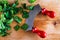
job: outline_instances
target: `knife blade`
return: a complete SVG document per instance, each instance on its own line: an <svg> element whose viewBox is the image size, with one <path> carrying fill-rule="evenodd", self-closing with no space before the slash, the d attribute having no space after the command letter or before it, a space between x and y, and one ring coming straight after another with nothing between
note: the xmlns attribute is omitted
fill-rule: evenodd
<svg viewBox="0 0 60 40"><path fill-rule="evenodd" d="M34 6L34 9L29 12L29 18L26 19L26 25L27 23L29 27L28 28L26 31L32 30L33 25L34 21L34 19L37 15L42 9L39 4L38 4Z"/></svg>

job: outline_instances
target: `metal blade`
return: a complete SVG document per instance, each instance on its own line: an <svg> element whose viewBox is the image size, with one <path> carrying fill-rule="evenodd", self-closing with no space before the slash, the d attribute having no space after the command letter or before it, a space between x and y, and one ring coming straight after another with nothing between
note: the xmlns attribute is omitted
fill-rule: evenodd
<svg viewBox="0 0 60 40"><path fill-rule="evenodd" d="M39 4L35 6L34 9L35 10L30 11L29 14L29 18L26 19L26 25L27 23L29 27L28 28L26 31L32 30L33 25L34 21L34 19L41 10L42 10Z"/></svg>

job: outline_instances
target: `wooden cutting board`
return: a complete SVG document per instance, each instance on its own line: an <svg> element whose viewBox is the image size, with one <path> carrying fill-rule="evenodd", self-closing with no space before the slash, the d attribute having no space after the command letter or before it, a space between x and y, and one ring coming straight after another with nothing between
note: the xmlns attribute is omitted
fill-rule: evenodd
<svg viewBox="0 0 60 40"><path fill-rule="evenodd" d="M60 34L59 33L55 34L56 33L48 34L49 35L45 38L41 38L37 35L36 34L31 32L32 31L26 32L22 30L16 31L12 28L18 23L14 22L11 24L12 29L11 30L11 34L5 37L0 37L0 40L60 40ZM60 9L60 0L56 1L58 0L37 0L34 4L34 5L39 4L40 4L42 8L47 8L47 9L55 11L57 14L55 15L57 15L55 19L54 20L57 18L59 18L60 17L59 13L60 13L59 7ZM27 3L27 5L30 5L30 2L29 4L27 0L19 0L19 5L22 3ZM15 1L12 0L8 0L10 3ZM24 23L25 19L24 18L22 23ZM20 16L19 14L18 16ZM49 19L50 19L50 18L49 17ZM58 27L58 26L57 25L57 27Z"/></svg>

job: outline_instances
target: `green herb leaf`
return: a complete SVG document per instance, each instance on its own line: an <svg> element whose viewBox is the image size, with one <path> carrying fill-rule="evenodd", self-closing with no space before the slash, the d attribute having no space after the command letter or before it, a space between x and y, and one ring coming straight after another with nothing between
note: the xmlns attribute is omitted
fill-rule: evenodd
<svg viewBox="0 0 60 40"><path fill-rule="evenodd" d="M0 36L4 37L7 36L8 32L7 34L6 30L1 30Z"/></svg>
<svg viewBox="0 0 60 40"><path fill-rule="evenodd" d="M8 12L4 12L6 19L11 19L12 18L12 14Z"/></svg>
<svg viewBox="0 0 60 40"><path fill-rule="evenodd" d="M11 30L11 27L7 24L5 24L5 29L7 30Z"/></svg>
<svg viewBox="0 0 60 40"><path fill-rule="evenodd" d="M4 4L8 4L8 1L6 0L2 0L3 5Z"/></svg>
<svg viewBox="0 0 60 40"><path fill-rule="evenodd" d="M13 28L17 31L18 31L20 27L21 26L17 25Z"/></svg>
<svg viewBox="0 0 60 40"><path fill-rule="evenodd" d="M5 29L5 27L2 21L0 19L0 29Z"/></svg>
<svg viewBox="0 0 60 40"><path fill-rule="evenodd" d="M0 4L0 13L2 10L2 6Z"/></svg>
<svg viewBox="0 0 60 40"><path fill-rule="evenodd" d="M1 27L2 24L2 21L0 19L0 29L2 29L2 25Z"/></svg>
<svg viewBox="0 0 60 40"><path fill-rule="evenodd" d="M26 30L27 30L28 26L27 24L23 24L21 27L21 29Z"/></svg>
<svg viewBox="0 0 60 40"><path fill-rule="evenodd" d="M17 14L19 12L19 8L14 8L14 14Z"/></svg>
<svg viewBox="0 0 60 40"><path fill-rule="evenodd" d="M16 0L14 4L11 6L14 8L19 4L18 1L19 0Z"/></svg>
<svg viewBox="0 0 60 40"><path fill-rule="evenodd" d="M34 6L27 6L28 11L29 10L33 10L34 8Z"/></svg>
<svg viewBox="0 0 60 40"><path fill-rule="evenodd" d="M5 16L3 15L5 14L1 14L1 21L5 22L6 20Z"/></svg>
<svg viewBox="0 0 60 40"><path fill-rule="evenodd" d="M27 11L23 11L23 13L22 17L24 18L28 18L29 17L29 13Z"/></svg>
<svg viewBox="0 0 60 40"><path fill-rule="evenodd" d="M11 9L10 5L8 4L3 7L3 12L10 11Z"/></svg>
<svg viewBox="0 0 60 40"><path fill-rule="evenodd" d="M18 23L21 23L22 21L22 19L17 16L14 16L14 20Z"/></svg>
<svg viewBox="0 0 60 40"><path fill-rule="evenodd" d="M1 25L2 29L5 29L6 28L4 24L2 23Z"/></svg>
<svg viewBox="0 0 60 40"><path fill-rule="evenodd" d="M13 16L14 13L14 10L11 9L10 12Z"/></svg>
<svg viewBox="0 0 60 40"><path fill-rule="evenodd" d="M6 22L8 23L6 24L11 24L13 22L13 18L12 18Z"/></svg>
<svg viewBox="0 0 60 40"><path fill-rule="evenodd" d="M11 6L14 8L17 6L15 3Z"/></svg>
<svg viewBox="0 0 60 40"><path fill-rule="evenodd" d="M23 12L23 8L21 6L19 9L21 13Z"/></svg>
<svg viewBox="0 0 60 40"><path fill-rule="evenodd" d="M0 23L0 36L5 37L3 36L7 36L8 32L7 34L7 30L10 30L12 28L9 26L5 24L7 23L3 24L5 23ZM2 22L1 20L0 22Z"/></svg>
<svg viewBox="0 0 60 40"><path fill-rule="evenodd" d="M10 12L13 16L14 15L18 13L19 12L19 8L16 8L16 7L12 9L11 8Z"/></svg>
<svg viewBox="0 0 60 40"><path fill-rule="evenodd" d="M19 5L18 0L16 0L15 4L18 5L18 3Z"/></svg>
<svg viewBox="0 0 60 40"><path fill-rule="evenodd" d="M29 0L29 3L33 3L37 0Z"/></svg>

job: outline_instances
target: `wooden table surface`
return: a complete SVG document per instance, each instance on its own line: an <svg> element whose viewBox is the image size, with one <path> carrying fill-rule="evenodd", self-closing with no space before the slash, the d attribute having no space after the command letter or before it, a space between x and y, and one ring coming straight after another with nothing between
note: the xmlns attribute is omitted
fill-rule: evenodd
<svg viewBox="0 0 60 40"><path fill-rule="evenodd" d="M47 33L48 33L48 36L46 38L41 38L37 35L36 34L31 32L30 30L29 32L26 32L22 30L15 31L13 28L18 23L14 22L11 24L12 29L11 29L11 34L5 37L0 37L0 40L60 40L60 27L59 28L60 24L59 25L57 24L56 27L54 27L54 29L53 28L52 29L51 28L49 30L47 29L48 30ZM60 19L59 17L60 17L59 13L60 14L60 0L57 1L57 0L38 0L35 3L33 3L35 6L36 4L40 4L42 8L47 8L48 10L52 10L56 12L56 17L53 19L55 21ZM29 4L27 0L19 0L19 6L21 3L27 3L27 5L30 5L30 3ZM10 3L13 2L13 0L8 0ZM51 18L46 17L47 19L51 21L53 20L50 20ZM24 23L24 21L25 19L24 18L22 23ZM50 30L54 30L54 31L50 31ZM52 32L51 34L50 32ZM20 16L20 15L17 15ZM51 27L51 25L50 26ZM44 20L43 21L44 21ZM47 25L47 24L46 24ZM46 27L47 28L47 27ZM49 28L49 27L48 27ZM44 28L43 28L44 29ZM46 30L46 29L45 29ZM49 31L49 32L48 32Z"/></svg>

